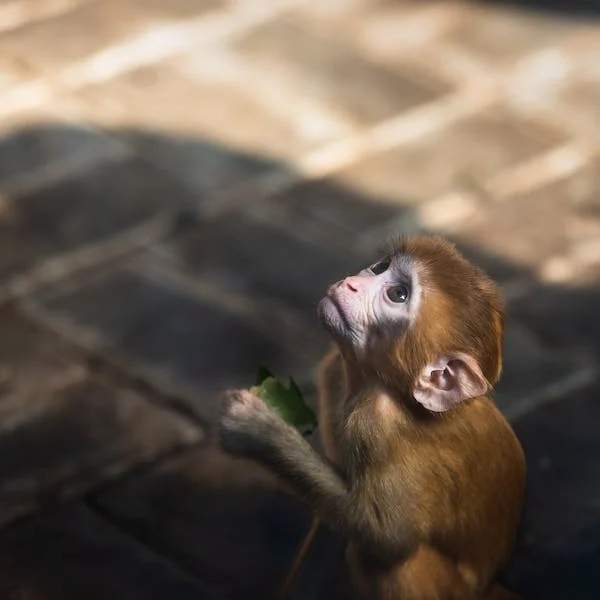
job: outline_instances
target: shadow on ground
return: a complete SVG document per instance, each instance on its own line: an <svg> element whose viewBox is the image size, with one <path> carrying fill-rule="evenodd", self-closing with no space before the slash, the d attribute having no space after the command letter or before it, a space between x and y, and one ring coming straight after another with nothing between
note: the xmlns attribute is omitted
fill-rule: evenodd
<svg viewBox="0 0 600 600"><path fill-rule="evenodd" d="M292 373L309 388L310 369L327 344L314 319L314 306L327 283L372 260L379 239L356 245L366 228L379 228L394 219L401 234L421 229L411 207L391 198L366 196L331 179L300 182L274 194L265 193L265 184L291 174L282 163L220 147L209 141L134 130L111 130L105 138L85 128L51 125L19 131L0 141L0 178L15 196L4 204L0 218L0 279L12 290L30 276L47 282L16 302L5 318L33 320L80 356L95 378L97 368L112 387L126 380L147 382L150 399L210 424L214 421L216 392L224 387L251 384L257 364L267 364L280 373ZM267 598L284 573L309 517L261 468L222 456L209 440L165 459L142 460L145 466L129 475L115 474L111 464L129 451L126 444L106 452L95 432L94 411L87 416L84 396L60 413L45 405L47 373L30 364L28 349L15 359L10 346L20 334L18 329L0 341L3 360L27 363L28 378L0 391L6 425L0 428L0 504L15 500L42 514L23 518L0 532L0 588L15 598L57 598L106 598L117 593L148 597L127 587L130 578L146 577L147 557L134 562L140 547L157 561L152 573L172 569L199 583L204 598ZM526 449L529 465L528 505L514 562L505 577L509 585L532 598L596 598L600 589L600 462L598 385L592 383L574 395L568 392L523 416L514 424ZM528 280L527 291L511 302L505 375L497 396L501 407L509 412L521 398L578 367L580 353L597 360L600 353L600 326L596 317L600 291L596 286L561 287L544 284L523 269L455 237L462 250L501 282ZM343 579L340 541L323 531L298 584L297 598L331 598ZM65 279L56 265L83 254L96 257ZM83 167L54 181L52 164L81 159ZM169 598L170 574L151 587ZM138 436L138 418L122 425L127 436ZM36 185L24 185L31 172L47 172ZM52 508L63 497L70 497L75 508ZM32 416L27 408L34 396L42 405ZM73 483L83 472L88 483L82 487ZM151 225L159 221L165 227L154 234ZM17 486L27 476L34 484ZM105 570L116 559L120 568Z"/></svg>

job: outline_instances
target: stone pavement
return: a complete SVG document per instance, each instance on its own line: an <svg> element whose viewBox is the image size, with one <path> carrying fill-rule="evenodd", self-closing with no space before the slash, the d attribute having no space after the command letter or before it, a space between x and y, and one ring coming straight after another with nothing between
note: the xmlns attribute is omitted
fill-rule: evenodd
<svg viewBox="0 0 600 600"><path fill-rule="evenodd" d="M530 484L522 534L505 582L530 598L600 598L600 318L600 18L594 2L473 3L396 0L168 0L12 0L0 3L0 553L0 599L21 600L216 598L230 600L271 597L307 524L308 514L257 466L224 456L215 447L212 430L219 389L252 384L258 363L295 377L311 395L313 369L327 343L314 318L314 305L328 282L371 260L391 233L435 231L451 238L503 285L509 308L505 372L496 400L515 426L528 454ZM344 598L340 540L323 530L298 583L294 598Z"/></svg>

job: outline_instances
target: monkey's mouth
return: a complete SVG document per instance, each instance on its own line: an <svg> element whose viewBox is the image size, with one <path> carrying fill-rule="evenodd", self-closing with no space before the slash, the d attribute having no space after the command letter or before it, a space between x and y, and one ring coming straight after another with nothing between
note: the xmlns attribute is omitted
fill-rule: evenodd
<svg viewBox="0 0 600 600"><path fill-rule="evenodd" d="M350 324L346 314L338 300L332 292L332 288L329 289L325 297L320 301L318 309L319 315L322 321L328 328L332 328L337 331L347 332L351 330Z"/></svg>

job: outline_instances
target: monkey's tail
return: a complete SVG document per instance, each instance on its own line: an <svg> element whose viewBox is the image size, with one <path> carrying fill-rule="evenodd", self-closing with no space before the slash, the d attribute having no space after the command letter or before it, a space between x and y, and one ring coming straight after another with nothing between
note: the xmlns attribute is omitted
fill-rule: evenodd
<svg viewBox="0 0 600 600"><path fill-rule="evenodd" d="M313 543L321 523L318 518L314 517L310 527L301 544L299 547L293 562L286 576L276 597L279 600L286 600L290 592L305 559Z"/></svg>

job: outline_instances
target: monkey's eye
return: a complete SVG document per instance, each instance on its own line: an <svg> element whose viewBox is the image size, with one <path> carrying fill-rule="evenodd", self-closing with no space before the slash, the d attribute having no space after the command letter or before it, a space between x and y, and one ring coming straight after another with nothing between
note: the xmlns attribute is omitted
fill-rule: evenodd
<svg viewBox="0 0 600 600"><path fill-rule="evenodd" d="M407 301L409 294L408 288L404 285L397 285L387 289L386 292L387 295L390 300L395 303L403 303Z"/></svg>
<svg viewBox="0 0 600 600"><path fill-rule="evenodd" d="M390 264L390 259L386 258L372 265L369 269L373 274L378 275L385 272L389 268Z"/></svg>

